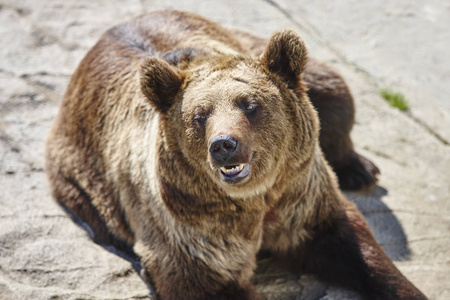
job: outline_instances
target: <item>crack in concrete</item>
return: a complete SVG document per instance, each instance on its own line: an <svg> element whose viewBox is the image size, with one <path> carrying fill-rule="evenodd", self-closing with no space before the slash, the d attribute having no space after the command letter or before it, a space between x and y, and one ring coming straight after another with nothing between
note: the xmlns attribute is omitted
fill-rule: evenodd
<svg viewBox="0 0 450 300"><path fill-rule="evenodd" d="M299 22L289 11L285 9L273 0L262 0L267 3L282 13L287 18L298 27L302 29L308 33L317 43L321 44L327 48L342 62L346 65L350 67L356 72L364 74L368 83L374 88L379 89L375 79L373 79L369 72L368 72L359 66L355 63L349 60L323 36L317 28L310 22L307 19L303 14L302 18L303 22L307 24L305 25Z"/></svg>
<svg viewBox="0 0 450 300"><path fill-rule="evenodd" d="M15 73L11 71L3 69L0 68L0 73L3 73L9 76L16 77L17 77Z"/></svg>
<svg viewBox="0 0 450 300"><path fill-rule="evenodd" d="M40 72L30 73L25 73L20 75L20 77L26 77L41 76L45 76L62 77L69 77L72 75L70 74L60 73L44 71L38 71Z"/></svg>
<svg viewBox="0 0 450 300"><path fill-rule="evenodd" d="M8 101L4 102L5 103L0 103L0 120L4 116L14 111L23 110L21 111L28 110L33 110L44 104L48 103L49 101L44 95L43 99L38 96L43 96L36 92L31 93L15 94L11 97L9 97Z"/></svg>
<svg viewBox="0 0 450 300"><path fill-rule="evenodd" d="M10 147L11 151L16 153L20 152L20 147L20 143L18 142L9 135L4 129L0 127L0 141L8 147ZM12 150L15 149L16 151ZM0 116L1 118L1 114ZM19 151L17 151L18 149Z"/></svg>
<svg viewBox="0 0 450 300"><path fill-rule="evenodd" d="M39 93L41 93L45 98L49 100L54 104L58 105L60 101L61 97L59 94L54 91L54 88L48 86L48 84L42 83L38 81L31 79L29 76L25 75L21 75L19 78L21 79L28 85ZM47 102L42 102L45 103Z"/></svg>
<svg viewBox="0 0 450 300"><path fill-rule="evenodd" d="M20 74L16 73L13 71L1 68L0 69L0 73L3 73L9 76L15 77L18 78L27 77L27 78L35 76L44 76L63 77L69 77L72 75L70 74L62 73L43 71L39 71L32 73L26 73Z"/></svg>
<svg viewBox="0 0 450 300"><path fill-rule="evenodd" d="M369 152L370 152L375 155L382 158L387 159L403 167L407 167L407 163L404 162L399 160L388 154L378 150L372 149L372 148L368 146L364 146L361 148Z"/></svg>
<svg viewBox="0 0 450 300"><path fill-rule="evenodd" d="M425 237L414 239L410 239L398 241L380 242L378 243L382 246L395 245L405 245L410 244L415 242L432 241L437 240L441 240L448 239L450 236L440 236L438 237Z"/></svg>
<svg viewBox="0 0 450 300"><path fill-rule="evenodd" d="M410 119L414 121L419 125L426 131L437 139L443 144L446 146L450 146L450 142L448 141L431 128L431 127L422 120L418 118L419 117L413 115L411 111L407 111L403 113L406 114Z"/></svg>
<svg viewBox="0 0 450 300"><path fill-rule="evenodd" d="M303 15L302 19L306 26L300 22L287 10L280 5L274 0L262 0L280 12L290 21L295 24L298 28L303 30L307 33L317 42L323 45L331 52L345 65L351 68L356 72L364 76L365 81L377 91L381 89L380 85L374 77L367 71L346 57L325 38L322 35L318 29ZM411 120L435 138L444 146L450 146L450 142L448 141L438 133L431 128L426 122L408 112L401 112Z"/></svg>
<svg viewBox="0 0 450 300"><path fill-rule="evenodd" d="M0 9L7 9L12 10L16 12L19 18L23 19L30 23L32 28L31 33L30 40L35 39L36 46L40 46L50 44L56 44L62 47L61 48L70 52L81 48L79 44L75 41L68 41L62 38L56 34L50 29L41 25L41 24L35 22L31 13L31 10L18 7L11 5L5 5L1 4Z"/></svg>
<svg viewBox="0 0 450 300"><path fill-rule="evenodd" d="M450 237L450 236L447 235L447 236L428 237L419 238L415 239L409 239L408 241L409 243L418 242L427 241L440 240L444 240L442 239L448 240Z"/></svg>
<svg viewBox="0 0 450 300"><path fill-rule="evenodd" d="M419 212L415 211L411 211L399 209L376 209L374 210L361 210L362 213L366 216L366 215L381 214L385 213L390 214L394 213L396 214L400 213L407 214L425 216L438 217L442 216L440 214L436 214L423 212L421 211Z"/></svg>
<svg viewBox="0 0 450 300"><path fill-rule="evenodd" d="M69 268L59 269L51 269L51 270L35 268L24 268L14 269L10 269L10 271L24 273L42 273L46 274L49 273L60 272L64 273L67 272L80 271L99 268L99 266L88 266L84 267Z"/></svg>
<svg viewBox="0 0 450 300"><path fill-rule="evenodd" d="M31 10L29 9L25 9L21 7L19 7L9 4L0 4L0 11L5 9L6 10L12 10L18 14L19 16L23 17L28 16L31 12Z"/></svg>

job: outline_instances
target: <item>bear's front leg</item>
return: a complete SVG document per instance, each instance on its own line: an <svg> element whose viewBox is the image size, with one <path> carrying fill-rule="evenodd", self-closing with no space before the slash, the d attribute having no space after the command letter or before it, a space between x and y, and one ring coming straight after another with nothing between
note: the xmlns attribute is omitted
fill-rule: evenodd
<svg viewBox="0 0 450 300"><path fill-rule="evenodd" d="M254 254L250 257L234 256L227 253L230 249L204 248L205 244L190 244L186 241L180 241L181 243L175 247L171 247L154 249L150 246L138 246L139 252L143 255L141 259L143 267L144 280L156 288L157 300L177 300L182 299L186 300L217 299L221 300L242 299L247 299L251 300L262 299L255 290L254 286L249 282L253 273L255 258ZM243 253L233 253L238 256ZM231 249L235 246L230 244Z"/></svg>
<svg viewBox="0 0 450 300"><path fill-rule="evenodd" d="M299 248L294 250L291 258L298 263L296 266L300 272L310 272L316 275L321 279L331 283L340 285L358 291L369 299L427 299L424 295L410 282L401 274L373 237L363 217L351 202L344 202L344 207L339 216L332 216L314 228L312 238Z"/></svg>

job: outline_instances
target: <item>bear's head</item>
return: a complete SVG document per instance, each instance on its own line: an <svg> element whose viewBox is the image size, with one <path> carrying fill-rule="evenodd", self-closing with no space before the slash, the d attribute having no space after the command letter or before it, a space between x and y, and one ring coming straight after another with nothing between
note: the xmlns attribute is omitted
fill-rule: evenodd
<svg viewBox="0 0 450 300"><path fill-rule="evenodd" d="M280 174L287 174L286 169L296 169L311 159L318 134L318 123L317 116L307 97L301 77L307 58L307 53L304 43L298 34L290 30L284 30L274 34L260 57L256 59L242 56L204 56L193 60L186 69L180 69L159 58L149 58L144 62L141 72L141 89L154 108L159 113L167 149L197 172L204 173L231 197L243 198L264 193L280 179Z"/></svg>

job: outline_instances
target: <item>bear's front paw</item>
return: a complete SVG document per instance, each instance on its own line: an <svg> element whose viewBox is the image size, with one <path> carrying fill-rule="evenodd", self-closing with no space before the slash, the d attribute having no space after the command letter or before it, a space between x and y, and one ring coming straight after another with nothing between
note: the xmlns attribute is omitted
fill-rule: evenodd
<svg viewBox="0 0 450 300"><path fill-rule="evenodd" d="M357 190L370 187L374 185L377 181L377 176L380 172L376 165L366 158L354 152L354 155L349 159L348 163L336 169L335 171L338 177L339 184L341 189L346 190Z"/></svg>

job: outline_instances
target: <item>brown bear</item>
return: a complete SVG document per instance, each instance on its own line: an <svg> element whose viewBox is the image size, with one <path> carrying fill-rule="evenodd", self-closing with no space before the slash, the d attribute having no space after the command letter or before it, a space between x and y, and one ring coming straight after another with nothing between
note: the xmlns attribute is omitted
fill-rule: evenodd
<svg viewBox="0 0 450 300"><path fill-rule="evenodd" d="M325 159L319 144L319 118L307 95L306 79L323 124L322 146L336 168L347 168L343 174L356 178L369 174L358 185L371 184L377 171L375 167L353 152L348 134L353 122L353 103L345 85L336 74L314 60L307 63L307 51L301 37L292 30L278 31L267 42L242 32L227 29L192 13L167 10L147 14L108 30L83 60L70 81L62 106L48 137L46 156L46 167L54 197L67 210L89 226L94 240L99 244L110 245L140 260L144 279L155 287L158 299L261 299L250 282L259 250L268 250L289 263L295 272L311 272L322 280L356 290L371 299L425 299L424 295L399 272L374 239L360 213L340 192L336 177Z"/></svg>

